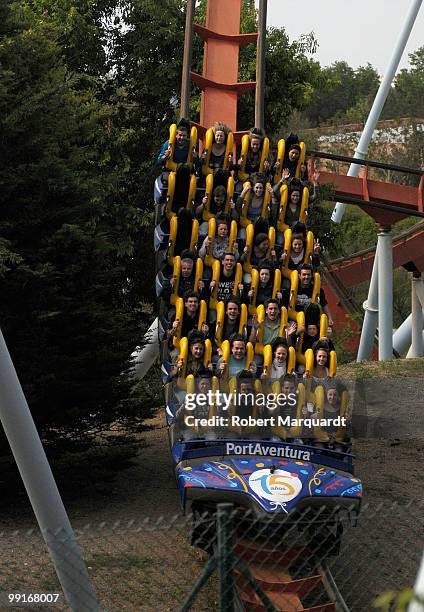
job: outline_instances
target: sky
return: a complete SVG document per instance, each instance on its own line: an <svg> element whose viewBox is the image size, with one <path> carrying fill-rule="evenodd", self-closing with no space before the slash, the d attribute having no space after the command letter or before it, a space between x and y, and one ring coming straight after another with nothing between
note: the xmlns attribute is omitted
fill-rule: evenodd
<svg viewBox="0 0 424 612"><path fill-rule="evenodd" d="M414 0L302 0L268 0L268 11L267 22L268 26L284 27L291 41L300 35L314 31L319 44L318 52L313 56L324 66L339 60L346 60L351 67L356 68L369 62L376 68L380 75L384 74L408 11ZM424 2L423 1L399 67L408 68L408 55L424 44Z"/></svg>

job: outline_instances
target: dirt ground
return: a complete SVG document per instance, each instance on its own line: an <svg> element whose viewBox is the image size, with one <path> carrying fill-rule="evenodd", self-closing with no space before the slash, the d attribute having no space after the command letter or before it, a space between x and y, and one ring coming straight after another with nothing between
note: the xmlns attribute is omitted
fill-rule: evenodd
<svg viewBox="0 0 424 612"><path fill-rule="evenodd" d="M173 474L163 410L148 424L153 428L140 434L141 451L134 466L122 472L114 480L97 484L89 492L66 494L64 499L73 527L77 530L90 572L105 610L178 610L203 566L203 557L187 543L188 527L181 518L171 519L180 513L179 498ZM364 512L358 528L349 531L344 540L342 555L333 566L335 577L352 610L371 610L371 600L382 591L402 588L413 584L423 546L423 502L424 478L422 463L424 444L423 412L424 378L418 372L408 377L382 378L358 384L362 405L353 451L356 455L356 474L364 483ZM0 540L3 552L0 568L0 589L56 588L55 576L37 535L25 535L26 530L36 527L33 514L24 494L16 499L1 503ZM196 605L196 610L215 610L218 603L213 582Z"/></svg>

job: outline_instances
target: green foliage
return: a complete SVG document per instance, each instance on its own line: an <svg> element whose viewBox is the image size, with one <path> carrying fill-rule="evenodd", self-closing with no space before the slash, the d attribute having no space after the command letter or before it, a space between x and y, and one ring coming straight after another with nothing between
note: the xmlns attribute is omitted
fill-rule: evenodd
<svg viewBox="0 0 424 612"><path fill-rule="evenodd" d="M2 277L2 299L0 310L2 326L36 422L43 431L54 437L60 429L76 433L94 425L101 427L122 415L135 413L134 401L130 395L130 381L125 374L130 367L129 358L142 327L134 296L128 289L128 272L131 266L141 220L140 212L129 200L125 186L127 133L117 124L115 108L98 99L93 89L81 87L79 75L68 68L62 52L61 32L44 12L42 18L28 6L9 3L4 13L0 38L0 128L2 135L0 146L0 273Z"/></svg>
<svg viewBox="0 0 424 612"><path fill-rule="evenodd" d="M128 132L128 140L120 146L128 158L127 178L125 188L125 194L140 207L148 210L152 210L152 187L154 178L157 173L155 161L163 141L167 138L169 125L177 119L180 94L185 21L184 4L181 0L168 0L162 3L152 0L137 0L124 5L122 13L122 29L116 37L110 54L114 68L114 96L111 101L116 105L119 125Z"/></svg>
<svg viewBox="0 0 424 612"><path fill-rule="evenodd" d="M309 59L308 55L315 52L317 43L313 33L303 36L298 40L290 41L284 28L267 28L266 53L265 124L268 135L277 136L288 123L289 117L292 112L303 108L310 102L319 73L319 64ZM256 58L257 48L256 44L240 46L238 81L256 81ZM245 130L254 125L254 104L255 94L253 92L239 97L237 124L238 129ZM258 28L255 1L245 0L242 5L240 28L241 33L257 32ZM194 70L202 74L203 58L203 43L195 36L194 43ZM196 87L192 87L191 109L193 113L192 119L199 120L200 94ZM196 21L204 25L206 14L206 0L201 0L196 9ZM180 65L183 37L174 42L179 45L174 55L177 59L176 66L177 71L176 80L179 84ZM179 89L173 92L172 99L179 100ZM154 21L158 18L152 10L151 14Z"/></svg>
<svg viewBox="0 0 424 612"><path fill-rule="evenodd" d="M364 100L368 101L373 99L379 84L378 72L369 64L354 70L344 61L338 61L328 67L321 69L319 76L319 84L311 102L305 112L305 116L312 126L316 126L336 120L342 122L341 118L348 110L353 108Z"/></svg>
<svg viewBox="0 0 424 612"><path fill-rule="evenodd" d="M153 223L151 190L156 173L155 158L171 122L178 118L185 19L185 0L135 0L126 3L113 0L5 0L0 6L0 272L2 282L1 323L37 424L54 442L64 434L78 437L89 429L99 430L117 419L132 423L149 414L139 407L157 405L160 399L156 383L147 395L139 385L131 395L129 355L140 340L144 323L153 315L154 258L151 246ZM323 70L311 57L317 45L312 33L292 42L283 29L269 28L266 46L266 127L269 135L276 136L307 106L306 121L313 125L336 118L362 116L378 84L377 72L369 66L353 70L343 61ZM339 256L373 243L375 236L373 224L367 216L350 208L342 229L330 223L330 206L323 195L315 204L310 221L330 255ZM423 49L413 54L411 71L403 71L397 79L392 106L399 113L422 104ZM239 77L243 80L255 80L256 45L241 47ZM240 97L238 122L241 129L253 126L253 95ZM255 2L244 0L240 31L249 32L257 30ZM410 160L417 165L423 160L422 134L416 128L411 137ZM193 69L202 72L203 42L195 36ZM200 92L192 87L192 120L200 109ZM199 2L198 20L204 19L206 2Z"/></svg>
<svg viewBox="0 0 424 612"><path fill-rule="evenodd" d="M268 135L279 136L283 128L288 126L290 116L294 111L303 109L310 103L319 74L319 64L308 58L308 54L313 53L316 48L316 40L312 33L296 41L290 41L283 28L267 28L265 70L266 77L265 96L265 124ZM256 45L248 45L240 49L239 80L250 81L256 80ZM238 111L238 129L246 129L254 124L254 92L239 98ZM251 13L246 13L241 25L241 31L257 31L256 16L254 22L251 8Z"/></svg>
<svg viewBox="0 0 424 612"><path fill-rule="evenodd" d="M415 117L424 117L424 45L416 51L408 56L411 66L410 70L402 69L395 79L395 86L390 93L389 97L383 112L384 118Z"/></svg>
<svg viewBox="0 0 424 612"><path fill-rule="evenodd" d="M379 596L373 603L373 607L385 612L393 611L394 612L406 612L412 602L416 602L418 604L424 605L424 599L418 595L414 593L413 589L408 588L398 592L396 591L389 591Z"/></svg>
<svg viewBox="0 0 424 612"><path fill-rule="evenodd" d="M303 127L315 127L323 125L339 125L364 122L367 118L381 80L376 70L369 64L354 70L344 61L338 61L328 67L319 68L317 79L317 86L313 97L302 115L302 121ZM383 110L381 119L395 119L403 117L414 117L418 118L424 116L424 46L409 55L411 68L400 71L396 77Z"/></svg>

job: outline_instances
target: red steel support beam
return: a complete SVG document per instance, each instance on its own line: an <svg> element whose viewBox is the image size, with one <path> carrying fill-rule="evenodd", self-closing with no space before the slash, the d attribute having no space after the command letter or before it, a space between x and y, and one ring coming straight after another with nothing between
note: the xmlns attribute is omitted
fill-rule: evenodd
<svg viewBox="0 0 424 612"><path fill-rule="evenodd" d="M372 217L380 226L391 226L396 222L408 216L408 210L416 212L419 208L419 193L417 188L403 185L384 183L379 181L369 180L365 182L362 178L336 174L329 172L320 172L319 177L319 181L320 185L333 185L337 200L343 202L343 197L353 197L394 206L400 206L405 209L405 214L367 207L363 207L363 210Z"/></svg>
<svg viewBox="0 0 424 612"><path fill-rule="evenodd" d="M255 88L256 82L238 83L239 46L245 44L257 41L257 33L240 35L241 0L214 0L208 2L206 22L206 27L195 25L194 29L205 42L203 69L203 75L191 74L191 78L203 90L202 95L200 117L200 123L203 128L209 128L217 120L225 122L235 133L237 129L237 104L238 94ZM200 129L200 134L205 130Z"/></svg>

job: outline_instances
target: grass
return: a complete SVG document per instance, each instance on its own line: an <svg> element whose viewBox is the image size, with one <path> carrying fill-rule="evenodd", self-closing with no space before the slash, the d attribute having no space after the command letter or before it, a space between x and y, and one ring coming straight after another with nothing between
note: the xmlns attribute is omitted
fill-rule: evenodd
<svg viewBox="0 0 424 612"><path fill-rule="evenodd" d="M372 378L411 377L422 377L424 374L424 358L417 358L415 359L397 359L381 362L375 361L358 363L354 362L349 363L338 366L337 372L338 376L355 380L360 379Z"/></svg>
<svg viewBox="0 0 424 612"><path fill-rule="evenodd" d="M79 542L92 583L102 607L110 612L132 610L166 612L178 609L189 594L203 569L203 563L188 542L188 536L185 520L175 524L169 521L150 528L146 525L123 530L115 526L98 530L87 527L79 531ZM1 538L3 557L0 561L1 586L13 590L62 592L45 546L39 534L26 538L20 533L6 535ZM216 575L210 579L196 599L193 612L217 610L218 585ZM55 609L67 610L67 605L62 595ZM66 572L68 558L64 557L63 568Z"/></svg>

